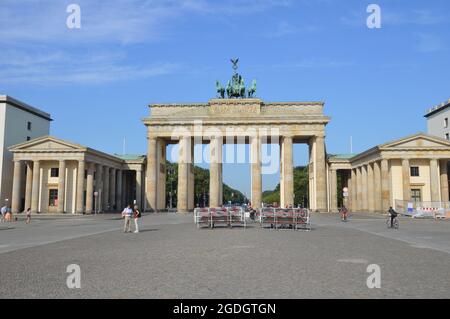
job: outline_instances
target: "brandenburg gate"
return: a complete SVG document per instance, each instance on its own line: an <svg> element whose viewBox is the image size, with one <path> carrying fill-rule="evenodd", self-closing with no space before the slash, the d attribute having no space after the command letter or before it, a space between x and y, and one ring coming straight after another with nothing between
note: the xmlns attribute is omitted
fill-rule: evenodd
<svg viewBox="0 0 450 319"><path fill-rule="evenodd" d="M194 145L199 144L210 144L210 207L222 207L223 164L222 147L227 143L250 144L251 182L251 203L254 208L261 208L262 202L262 144L276 143L280 145L280 206L284 207L294 204L293 143L305 143L309 145L309 197L310 208L317 211L325 211L327 207L327 185L325 139L325 127L330 119L323 114L324 102L274 102L268 103L253 97L256 90L256 80L246 94L243 78L236 72L238 60L232 60L235 71L225 90L217 81L218 98L211 100L207 103L183 104L150 104L151 114L142 120L147 128L148 149L147 156L146 189L146 209L154 211L166 209L166 148L168 144L179 144L177 207L179 212L194 210ZM228 98L224 97L226 91Z"/></svg>

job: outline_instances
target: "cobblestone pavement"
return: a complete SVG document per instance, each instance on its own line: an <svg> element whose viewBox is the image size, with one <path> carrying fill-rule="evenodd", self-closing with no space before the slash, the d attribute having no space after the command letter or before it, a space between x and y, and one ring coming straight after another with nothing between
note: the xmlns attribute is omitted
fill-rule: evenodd
<svg viewBox="0 0 450 319"><path fill-rule="evenodd" d="M386 229L385 217L371 214L353 214L348 223L340 223L338 215L318 214L313 216L313 230L309 232L300 231L260 229L258 225L251 223L247 229L238 228L198 229L193 225L193 215L160 214L144 216L140 234L126 234L122 232L122 220L114 215L89 216L66 218L35 218L30 226L21 222L0 224L0 298L256 298L450 298L450 221L438 221L401 219L399 231ZM368 264L378 264L381 268L381 289L368 289L366 284ZM81 289L68 289L66 267L75 263L81 267Z"/></svg>

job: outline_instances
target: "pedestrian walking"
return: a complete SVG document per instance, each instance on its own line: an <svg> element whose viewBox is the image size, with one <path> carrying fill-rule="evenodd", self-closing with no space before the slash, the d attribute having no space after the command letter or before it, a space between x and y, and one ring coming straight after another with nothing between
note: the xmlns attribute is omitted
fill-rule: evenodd
<svg viewBox="0 0 450 319"><path fill-rule="evenodd" d="M26 224L32 223L31 222L31 208L28 208L26 211Z"/></svg>
<svg viewBox="0 0 450 319"><path fill-rule="evenodd" d="M130 204L124 209L122 213L122 217L124 218L124 233L131 232L131 220L133 213L132 205Z"/></svg>
<svg viewBox="0 0 450 319"><path fill-rule="evenodd" d="M6 211L5 220L8 222L12 222L12 212L10 207L8 205Z"/></svg>
<svg viewBox="0 0 450 319"><path fill-rule="evenodd" d="M141 217L141 213L138 206L136 205L134 206L133 215L135 225L135 229L134 233L139 233L139 228L138 221Z"/></svg>
<svg viewBox="0 0 450 319"><path fill-rule="evenodd" d="M1 217L0 222L2 222L6 221L7 205L4 205L1 209Z"/></svg>

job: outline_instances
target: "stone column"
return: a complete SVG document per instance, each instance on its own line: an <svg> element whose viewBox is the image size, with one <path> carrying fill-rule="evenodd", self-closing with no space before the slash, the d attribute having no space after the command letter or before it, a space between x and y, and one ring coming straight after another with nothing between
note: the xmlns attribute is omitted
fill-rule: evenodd
<svg viewBox="0 0 450 319"><path fill-rule="evenodd" d="M129 171L127 170L123 170L122 173L122 199L121 199L123 206L127 206L129 203L128 193L129 189L128 183L129 175Z"/></svg>
<svg viewBox="0 0 450 319"><path fill-rule="evenodd" d="M335 169L331 169L330 172L330 201L331 199L330 205L331 203L330 211L332 212L336 212L338 211L337 192L337 170Z"/></svg>
<svg viewBox="0 0 450 319"><path fill-rule="evenodd" d="M362 200L363 202L362 193L362 180L361 167L357 167L356 169L357 187L357 203L356 207L358 211L362 210L363 208Z"/></svg>
<svg viewBox="0 0 450 319"><path fill-rule="evenodd" d="M177 208L177 212L181 213L188 212L189 208L188 194L190 169L191 153L191 138L185 136L180 138L179 145L178 177Z"/></svg>
<svg viewBox="0 0 450 319"><path fill-rule="evenodd" d="M140 210L142 206L142 171L141 169L137 169L136 172L136 203L138 206Z"/></svg>
<svg viewBox="0 0 450 319"><path fill-rule="evenodd" d="M439 201L439 173L439 167L438 160L434 159L430 159L430 176L431 196L431 201Z"/></svg>
<svg viewBox="0 0 450 319"><path fill-rule="evenodd" d="M32 189L31 208L31 212L33 213L37 213L39 209L39 205L40 185L40 161L34 161L33 164L33 176Z"/></svg>
<svg viewBox="0 0 450 319"><path fill-rule="evenodd" d="M76 202L76 213L79 214L83 214L84 210L84 205L83 201L84 197L84 187L85 167L85 161L83 160L79 160L78 164L77 181Z"/></svg>
<svg viewBox="0 0 450 319"><path fill-rule="evenodd" d="M402 171L403 191L403 200L408 202L411 200L411 196L410 177L410 164L409 159L403 159L402 162Z"/></svg>
<svg viewBox="0 0 450 319"><path fill-rule="evenodd" d="M103 211L103 200L104 196L103 177L103 169L104 165L98 164L96 166L96 190L98 193L98 195L96 199L97 201L96 207L98 211L99 212Z"/></svg>
<svg viewBox="0 0 450 319"><path fill-rule="evenodd" d="M26 210L31 207L32 188L33 182L33 163L29 160L26 164L26 178L25 197L25 207L24 209Z"/></svg>
<svg viewBox="0 0 450 319"><path fill-rule="evenodd" d="M162 138L158 138L157 143L157 163L156 167L157 173L157 210L166 210L166 150L167 142Z"/></svg>
<svg viewBox="0 0 450 319"><path fill-rule="evenodd" d="M361 168L361 175L362 195L362 210L364 211L368 211L368 188L367 169L367 165L363 165Z"/></svg>
<svg viewBox="0 0 450 319"><path fill-rule="evenodd" d="M374 202L374 170L372 164L369 163L367 166L367 194L368 208L369 212L373 212L375 211Z"/></svg>
<svg viewBox="0 0 450 319"><path fill-rule="evenodd" d="M293 166L293 144L292 137L286 136L282 138L281 147L281 158L280 187L280 207L284 208L289 205L294 205L294 189Z"/></svg>
<svg viewBox="0 0 450 319"><path fill-rule="evenodd" d="M158 192L157 177L158 172L157 163L157 139L154 137L149 137L148 140L147 166L146 193L146 210L151 211L157 212L157 190Z"/></svg>
<svg viewBox="0 0 450 319"><path fill-rule="evenodd" d="M449 200L449 188L448 177L447 164L447 160L441 160L440 163L440 176L441 196L441 201L444 202L448 202Z"/></svg>
<svg viewBox="0 0 450 319"><path fill-rule="evenodd" d="M114 208L116 206L116 170L115 168L111 168L110 178L109 182L109 198L110 206L111 210L115 210L114 209L118 210L118 207Z"/></svg>
<svg viewBox="0 0 450 319"><path fill-rule="evenodd" d="M353 211L357 211L357 182L356 171L357 170L353 169L351 171L351 186L350 191L351 199L351 210Z"/></svg>
<svg viewBox="0 0 450 319"><path fill-rule="evenodd" d="M317 205L316 209L319 211L326 211L327 207L327 192L326 171L326 167L325 162L326 162L324 137L320 136L316 136L315 140L316 140L315 146L316 148L316 155L315 159L316 169L316 199Z"/></svg>
<svg viewBox="0 0 450 319"><path fill-rule="evenodd" d="M11 209L12 213L15 214L19 213L20 207L21 194L20 193L22 181L22 165L21 161L14 161L13 180L12 190Z"/></svg>
<svg viewBox="0 0 450 319"><path fill-rule="evenodd" d="M106 211L110 210L111 209L111 205L109 200L110 196L109 194L110 190L109 188L110 184L110 168L106 166L104 166L103 179L103 197L102 195L103 201L103 210Z"/></svg>
<svg viewBox="0 0 450 319"><path fill-rule="evenodd" d="M221 207L223 202L223 198L221 196L221 192L222 176L221 172L222 168L222 149L223 143L222 136L211 137L210 148L211 153L210 168L210 207Z"/></svg>
<svg viewBox="0 0 450 319"><path fill-rule="evenodd" d="M190 210L194 210L195 206L195 183L194 162L194 147L195 147L192 137L190 142L191 146L191 149L189 162L188 177L188 209Z"/></svg>
<svg viewBox="0 0 450 319"><path fill-rule="evenodd" d="M381 162L381 185L382 207L382 211L387 211L391 205L390 190L389 165L389 161L386 159L382 159Z"/></svg>
<svg viewBox="0 0 450 319"><path fill-rule="evenodd" d="M251 172L251 204L254 209L258 209L262 208L262 179L261 156L261 141L260 137L256 136L252 136L250 139L250 150Z"/></svg>
<svg viewBox="0 0 450 319"><path fill-rule="evenodd" d="M58 189L58 204L57 213L61 214L65 212L65 195L66 165L66 161L64 160L60 160L59 163L59 168Z"/></svg>
<svg viewBox="0 0 450 319"><path fill-rule="evenodd" d="M122 179L123 175L123 171L120 169L117 170L116 187L116 203L117 209L118 211L122 211L124 204L123 206L122 199L122 191L123 183Z"/></svg>
<svg viewBox="0 0 450 319"><path fill-rule="evenodd" d="M87 173L86 194L86 214L92 214L93 210L93 203L94 183L94 163L88 163L87 168Z"/></svg>
<svg viewBox="0 0 450 319"><path fill-rule="evenodd" d="M381 186L381 174L380 161L379 163L378 161L373 163L374 169L374 211L379 212L383 211L382 208Z"/></svg>

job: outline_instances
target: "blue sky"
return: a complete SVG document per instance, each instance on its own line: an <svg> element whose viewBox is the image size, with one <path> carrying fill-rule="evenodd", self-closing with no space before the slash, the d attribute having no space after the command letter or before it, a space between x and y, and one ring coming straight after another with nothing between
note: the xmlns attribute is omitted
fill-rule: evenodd
<svg viewBox="0 0 450 319"><path fill-rule="evenodd" d="M420 1L391 0L387 1L291 0L230 0L216 1L196 0L146 1L142 0L120 1L64 1L0 0L0 94L7 94L49 112L55 120L50 134L111 153L122 153L122 140L126 136L128 153L146 153L145 128L139 120L149 113L147 105L154 102L203 102L215 96L215 79L226 82L232 73L229 58L240 57L240 73L249 81L254 78L259 82L257 96L267 101L326 101L325 113L333 119L327 128L327 150L331 153L349 153L349 138L353 135L353 151L359 152L378 144L427 129L423 116L428 108L450 98L449 22L446 16L450 10L450 3L444 0ZM224 165L225 182L249 194L249 165ZM382 29L370 29L366 27L367 7L371 2L381 6ZM66 28L67 6L73 2L81 6L81 29ZM306 146L295 146L295 164L306 163ZM278 174L263 177L264 189L271 189L277 184Z"/></svg>

